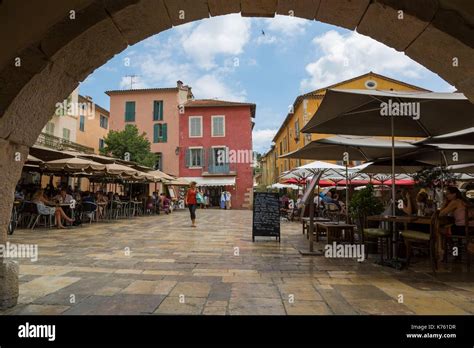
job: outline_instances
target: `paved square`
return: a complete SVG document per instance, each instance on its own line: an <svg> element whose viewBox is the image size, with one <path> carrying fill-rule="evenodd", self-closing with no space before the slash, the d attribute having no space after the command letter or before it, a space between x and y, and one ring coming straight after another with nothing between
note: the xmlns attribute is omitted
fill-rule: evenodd
<svg viewBox="0 0 474 348"><path fill-rule="evenodd" d="M302 256L299 251L307 248L307 240L301 233L300 223L282 222L282 243L269 239L252 243L251 232L252 211L198 210L198 228L191 228L187 211L178 211L170 215L150 216L82 226L65 230L18 230L10 239L11 243L38 244L39 257L37 262L20 259L20 296L18 306L1 314L105 314L144 314L267 315L386 314L474 314L474 284L472 276L443 269L433 278L427 259L415 259L409 270L400 271L375 265L372 258L362 264L350 259L327 259L321 256ZM448 267L460 267L452 263Z"/></svg>

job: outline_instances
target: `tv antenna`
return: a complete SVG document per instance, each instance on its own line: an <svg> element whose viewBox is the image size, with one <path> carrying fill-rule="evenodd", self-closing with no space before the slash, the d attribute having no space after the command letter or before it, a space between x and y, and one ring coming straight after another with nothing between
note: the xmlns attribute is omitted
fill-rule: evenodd
<svg viewBox="0 0 474 348"><path fill-rule="evenodd" d="M139 75L126 75L125 77L131 78L130 79L130 89L133 89L134 79L135 78L141 76Z"/></svg>

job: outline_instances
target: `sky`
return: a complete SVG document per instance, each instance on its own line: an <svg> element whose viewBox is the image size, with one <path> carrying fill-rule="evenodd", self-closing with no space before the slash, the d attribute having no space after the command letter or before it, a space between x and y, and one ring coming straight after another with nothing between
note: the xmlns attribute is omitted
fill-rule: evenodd
<svg viewBox="0 0 474 348"><path fill-rule="evenodd" d="M103 92L118 89L130 89L130 75L135 75L133 88L150 88L175 87L178 79L191 86L196 99L207 98L255 103L257 107L253 138L254 150L262 153L269 150L273 138L297 96L371 71L437 92L453 92L454 88L438 76L403 54L357 32L319 22L285 16L277 16L273 18L243 18L238 14L210 18L175 27L130 46L91 74L79 87L80 94L90 96L101 106L109 109L109 97Z"/></svg>

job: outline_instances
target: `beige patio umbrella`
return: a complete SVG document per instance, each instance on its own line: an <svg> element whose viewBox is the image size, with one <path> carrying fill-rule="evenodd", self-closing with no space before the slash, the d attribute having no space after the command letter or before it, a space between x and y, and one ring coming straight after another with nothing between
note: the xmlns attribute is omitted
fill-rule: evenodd
<svg viewBox="0 0 474 348"><path fill-rule="evenodd" d="M131 176L135 175L138 171L134 169L127 166L115 163L108 163L110 164L105 164L105 169L108 175L109 174L114 175Z"/></svg>
<svg viewBox="0 0 474 348"><path fill-rule="evenodd" d="M75 157L73 158L67 158L61 159L45 162L40 165L42 169L50 171L64 171L68 172L87 171L101 171L105 169L105 165L94 161Z"/></svg>
<svg viewBox="0 0 474 348"><path fill-rule="evenodd" d="M155 170L153 171L147 172L147 174L153 175L157 181L170 180L174 180L175 178L159 170Z"/></svg>
<svg viewBox="0 0 474 348"><path fill-rule="evenodd" d="M184 178L175 178L177 179L169 180L165 181L166 184L171 185L182 186L186 186L190 185L190 181Z"/></svg>

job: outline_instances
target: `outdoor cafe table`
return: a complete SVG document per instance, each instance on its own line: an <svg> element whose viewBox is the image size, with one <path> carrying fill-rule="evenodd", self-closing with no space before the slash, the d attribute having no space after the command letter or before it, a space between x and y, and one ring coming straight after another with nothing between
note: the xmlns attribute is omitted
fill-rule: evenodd
<svg viewBox="0 0 474 348"><path fill-rule="evenodd" d="M432 216L421 216L409 215L403 216L381 215L377 215L373 216L368 216L367 219L368 221L389 222L390 230L392 234L393 252L393 257L392 261L388 262L388 265L392 265L394 261L397 268L401 265L397 265L398 261L398 250L397 246L398 240L398 235L397 230L393 228L394 224L401 223L406 224L411 223L409 224L431 225ZM446 225L450 223L449 217L443 216L445 217L439 217L440 222L440 226Z"/></svg>
<svg viewBox="0 0 474 348"><path fill-rule="evenodd" d="M322 230L326 231L327 239L330 245L334 240L342 242L350 241L349 242L353 243L354 239L354 228L357 226L353 225L339 222L315 222L315 233L309 233L309 248L311 253L314 249L314 234L316 234L316 241L319 241L319 235ZM341 238L343 230L344 232L344 238Z"/></svg>
<svg viewBox="0 0 474 348"><path fill-rule="evenodd" d="M309 226L310 218L308 217L303 217L301 221L302 223L302 233L304 234L309 230ZM327 218L318 217L314 217L313 220L313 222L330 222L331 220ZM307 238L309 238L309 234L308 233Z"/></svg>

